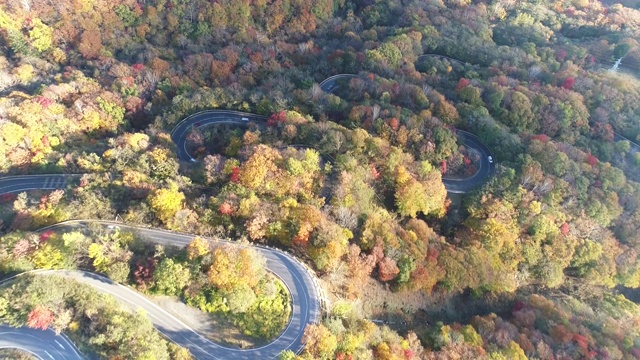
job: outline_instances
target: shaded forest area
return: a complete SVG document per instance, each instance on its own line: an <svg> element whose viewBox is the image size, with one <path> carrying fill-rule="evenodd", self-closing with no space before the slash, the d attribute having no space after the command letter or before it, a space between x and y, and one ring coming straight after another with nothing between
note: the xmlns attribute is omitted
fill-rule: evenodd
<svg viewBox="0 0 640 360"><path fill-rule="evenodd" d="M640 13L637 2L563 1L376 0L130 1L83 0L49 1L11 0L0 6L0 171L7 174L44 173L85 173L81 180L65 191L2 196L0 214L5 235L0 243L0 260L6 272L35 267L75 266L64 261L52 265L42 253L56 248L15 230L30 230L71 218L117 219L197 234L238 238L287 248L311 264L330 285L335 306L322 324L307 329L304 358L375 359L488 358L495 359L640 358L639 308L611 289L640 287L639 184L626 178L640 162L628 141L619 141L615 134L639 140L640 84L635 77L606 72L619 57L631 72L640 60ZM444 323L415 324L416 314L405 314L412 326L395 331L365 319L371 316L353 304L376 285L402 299L419 292L432 301L414 306L432 313L448 305L461 292L486 303L488 311L496 294L510 294L513 300L500 306L500 315L482 315L460 324L444 310L436 317ZM188 136L192 152L202 161L194 165L178 162L169 133L175 124L190 113L211 108L240 110L270 116L268 122L243 129L199 129ZM473 157L454 135L457 128L477 134L495 153L498 170L488 183L455 205L447 199L441 176L473 170ZM359 74L328 95L318 87L321 80L338 73ZM104 266L132 264L116 252L104 252ZM462 207L454 220L452 206ZM135 276L123 270L123 279Z"/></svg>

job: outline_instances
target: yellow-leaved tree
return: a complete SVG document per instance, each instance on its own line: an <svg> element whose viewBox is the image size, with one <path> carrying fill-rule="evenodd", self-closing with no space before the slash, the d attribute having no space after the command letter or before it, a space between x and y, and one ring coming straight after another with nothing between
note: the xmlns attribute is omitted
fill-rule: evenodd
<svg viewBox="0 0 640 360"><path fill-rule="evenodd" d="M211 284L224 291L230 292L236 290L242 285L247 285L251 288L255 288L259 282L263 279L266 274L266 259L253 249L249 248L239 248L232 246L219 246L212 252L213 256L213 260L208 272L208 277Z"/></svg>
<svg viewBox="0 0 640 360"><path fill-rule="evenodd" d="M188 260L193 260L205 255L209 253L209 243L206 239L199 237L195 237L189 244L187 247Z"/></svg>
<svg viewBox="0 0 640 360"><path fill-rule="evenodd" d="M168 223L175 215L178 211L182 209L185 198L184 194L179 191L177 184L171 182L167 188L159 189L151 193L148 198L149 205L159 219L164 223Z"/></svg>
<svg viewBox="0 0 640 360"><path fill-rule="evenodd" d="M53 39L53 29L42 22L40 19L37 18L32 21L33 28L29 33L29 37L31 41L31 45L39 51L43 52L47 50L51 47Z"/></svg>

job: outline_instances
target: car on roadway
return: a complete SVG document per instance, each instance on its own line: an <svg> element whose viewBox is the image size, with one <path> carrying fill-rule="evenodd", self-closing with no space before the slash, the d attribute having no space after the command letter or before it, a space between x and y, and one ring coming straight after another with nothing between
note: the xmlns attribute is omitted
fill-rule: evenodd
<svg viewBox="0 0 640 360"><path fill-rule="evenodd" d="M493 159L492 156L488 156L488 161L490 164L493 163Z"/></svg>

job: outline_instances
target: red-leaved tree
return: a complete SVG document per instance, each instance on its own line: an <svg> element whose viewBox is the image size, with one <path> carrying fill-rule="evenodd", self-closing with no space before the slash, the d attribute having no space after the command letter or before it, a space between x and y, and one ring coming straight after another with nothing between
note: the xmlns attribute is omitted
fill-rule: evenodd
<svg viewBox="0 0 640 360"><path fill-rule="evenodd" d="M549 136L548 136L544 134L538 134L540 135L535 135L530 138L533 140L537 140L543 143L547 143L550 139Z"/></svg>
<svg viewBox="0 0 640 360"><path fill-rule="evenodd" d="M134 281L136 282L139 287L145 288L153 279L153 275L155 271L156 264L156 260L151 257L147 257L146 261L140 260L136 262L136 269L133 274Z"/></svg>
<svg viewBox="0 0 640 360"><path fill-rule="evenodd" d="M570 77L567 77L564 81L562 85L563 88L570 90L573 88L574 83L574 79Z"/></svg>
<svg viewBox="0 0 640 360"><path fill-rule="evenodd" d="M389 281L393 279L398 275L400 271L397 266L396 261L390 258L385 256L378 264L378 273L380 281L384 282Z"/></svg>
<svg viewBox="0 0 640 360"><path fill-rule="evenodd" d="M54 320L54 316L53 312L44 306L38 305L28 313L27 326L35 329L46 330L53 321Z"/></svg>
<svg viewBox="0 0 640 360"><path fill-rule="evenodd" d="M267 121L267 125L270 126L274 126L278 124L279 123L284 123L286 120L287 116L285 111L281 111L276 113L275 113L270 116Z"/></svg>
<svg viewBox="0 0 640 360"><path fill-rule="evenodd" d="M48 230L40 234L40 236L39 243L41 244L45 242L52 236L56 233L52 230Z"/></svg>
<svg viewBox="0 0 640 360"><path fill-rule="evenodd" d="M470 81L469 80L465 78L461 78L458 83L456 87L456 91L458 91L458 92L469 85L470 83Z"/></svg>
<svg viewBox="0 0 640 360"><path fill-rule="evenodd" d="M240 168L236 167L235 166L232 170L230 177L230 180L235 183L239 182L239 178Z"/></svg>
<svg viewBox="0 0 640 360"><path fill-rule="evenodd" d="M219 209L218 209L221 215L230 215L233 213L233 209L232 205L228 202L223 202L219 207Z"/></svg>
<svg viewBox="0 0 640 360"><path fill-rule="evenodd" d="M558 49L556 53L556 59L561 62L565 59L567 55L567 51L563 49Z"/></svg>
<svg viewBox="0 0 640 360"><path fill-rule="evenodd" d="M395 117L394 117L390 120L389 124L391 128L395 131L397 131L399 127L399 120Z"/></svg>

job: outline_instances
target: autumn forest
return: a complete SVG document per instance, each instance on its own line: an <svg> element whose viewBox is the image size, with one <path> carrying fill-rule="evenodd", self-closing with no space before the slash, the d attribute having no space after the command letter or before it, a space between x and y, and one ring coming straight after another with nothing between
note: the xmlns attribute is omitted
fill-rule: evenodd
<svg viewBox="0 0 640 360"><path fill-rule="evenodd" d="M304 328L302 352L283 351L280 359L640 359L640 32L640 0L568 0L8 0L0 3L0 176L66 174L64 186L0 194L0 279L34 269L77 269L100 273L153 299L165 299L207 316L211 340L232 348L261 347L279 337L295 309L284 281L267 269L268 262L255 245L278 249L307 265L325 299L320 320ZM130 311L90 287L52 276L27 275L0 285L0 323L65 333L87 357L111 359L190 359L194 355L157 330L143 313ZM192 124L184 135L184 149L179 149L174 129L186 117L207 110L237 111L265 119ZM164 229L192 236L186 247L151 242L123 225ZM119 225L39 229L71 219L107 220ZM491 168L470 190L452 191L451 183L478 180L484 165ZM476 137L492 154L489 160L463 134ZM322 81L338 74L351 74L332 80L330 89ZM187 152L192 161L181 159L179 151Z"/></svg>

